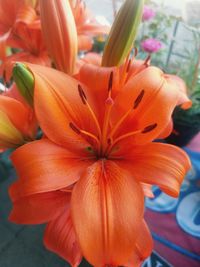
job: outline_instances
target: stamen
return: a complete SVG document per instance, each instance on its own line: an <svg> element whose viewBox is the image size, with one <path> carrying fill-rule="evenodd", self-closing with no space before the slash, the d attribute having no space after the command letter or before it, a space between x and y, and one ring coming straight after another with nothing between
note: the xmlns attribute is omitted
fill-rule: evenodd
<svg viewBox="0 0 200 267"><path fill-rule="evenodd" d="M95 114L88 102L87 99L86 95L80 84L78 84L78 89L80 97L84 105L86 105L93 119L97 129L100 140L101 138L101 129L99 123Z"/></svg>
<svg viewBox="0 0 200 267"><path fill-rule="evenodd" d="M2 74L4 82L5 80L6 82L6 70L4 69Z"/></svg>
<svg viewBox="0 0 200 267"><path fill-rule="evenodd" d="M127 74L129 72L132 61L132 59L129 59L128 64L126 70Z"/></svg>
<svg viewBox="0 0 200 267"><path fill-rule="evenodd" d="M84 105L85 103L86 105L87 99L87 98L80 84L78 84L78 89L80 97Z"/></svg>
<svg viewBox="0 0 200 267"><path fill-rule="evenodd" d="M136 134L141 133L141 130L135 130L137 131L130 132L120 136L119 137L115 139L113 143L111 141L111 145L107 151L107 153L108 155L111 151L114 145L120 141L127 138L135 135Z"/></svg>
<svg viewBox="0 0 200 267"><path fill-rule="evenodd" d="M74 124L71 122L70 121L69 125L72 130L76 133L80 135L81 133L80 129Z"/></svg>
<svg viewBox="0 0 200 267"><path fill-rule="evenodd" d="M89 132L82 130L80 130L80 133L89 137L93 139L97 142L98 145L98 149L100 146L100 142L98 138L94 135Z"/></svg>
<svg viewBox="0 0 200 267"><path fill-rule="evenodd" d="M149 66L149 62L151 58L151 54L149 54L145 60L144 64L147 68Z"/></svg>
<svg viewBox="0 0 200 267"><path fill-rule="evenodd" d="M119 127L128 116L132 111L132 108L128 110L121 118L114 127L111 132L109 136L112 137Z"/></svg>
<svg viewBox="0 0 200 267"><path fill-rule="evenodd" d="M133 110L134 109L136 109L138 107L142 100L145 92L145 90L142 90L138 96L137 97L135 101L134 100L133 108L130 108L121 118L114 127L111 132L109 136L112 137L119 127L129 115Z"/></svg>
<svg viewBox="0 0 200 267"><path fill-rule="evenodd" d="M70 122L69 125L72 130L79 135L81 134L91 138L95 140L96 141L98 146L98 151L100 148L100 142L98 138L96 136L89 132L79 129L78 126L77 127L74 123Z"/></svg>
<svg viewBox="0 0 200 267"><path fill-rule="evenodd" d="M134 109L136 109L138 107L142 100L145 92L146 91L142 90L134 102L133 110Z"/></svg>
<svg viewBox="0 0 200 267"><path fill-rule="evenodd" d="M138 51L137 47L134 47L134 58L138 55Z"/></svg>
<svg viewBox="0 0 200 267"><path fill-rule="evenodd" d="M144 128L142 132L143 133L145 134L146 133L150 132L156 128L157 127L157 123L150 125Z"/></svg>
<svg viewBox="0 0 200 267"><path fill-rule="evenodd" d="M108 88L109 93L112 89L113 83L113 71L111 71L109 79Z"/></svg>

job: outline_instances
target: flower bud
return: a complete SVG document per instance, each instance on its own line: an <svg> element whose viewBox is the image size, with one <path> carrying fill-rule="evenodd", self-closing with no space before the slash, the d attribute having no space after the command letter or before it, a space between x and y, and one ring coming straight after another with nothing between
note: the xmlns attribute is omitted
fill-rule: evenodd
<svg viewBox="0 0 200 267"><path fill-rule="evenodd" d="M32 74L27 68L24 64L20 63L16 63L13 69L13 77L18 89L20 93L26 101L30 106L33 106L33 101L34 83L34 78Z"/></svg>
<svg viewBox="0 0 200 267"><path fill-rule="evenodd" d="M77 33L76 26L69 1L70 0L40 0L40 6L41 18L42 30L46 45L50 56L55 64L56 68L68 74L73 74L74 72L76 59L77 55L78 47Z"/></svg>
<svg viewBox="0 0 200 267"><path fill-rule="evenodd" d="M102 66L110 67L113 66L118 66L123 63L124 60L127 56L130 51L136 36L139 25L141 21L143 8L143 4L144 0L126 0L120 9L117 15L113 24L107 41L104 50L102 62Z"/></svg>
<svg viewBox="0 0 200 267"><path fill-rule="evenodd" d="M0 110L0 149L13 148L23 144L24 143L24 139L22 135L19 130L15 127L8 117L4 112Z"/></svg>

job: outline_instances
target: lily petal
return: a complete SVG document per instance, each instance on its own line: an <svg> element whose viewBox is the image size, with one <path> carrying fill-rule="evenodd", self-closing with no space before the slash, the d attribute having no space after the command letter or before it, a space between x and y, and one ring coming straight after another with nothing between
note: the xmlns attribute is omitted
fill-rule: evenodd
<svg viewBox="0 0 200 267"><path fill-rule="evenodd" d="M187 94L187 88L185 82L179 77L175 75L173 75L165 74L165 78L169 84L170 84L175 87L179 90L179 98L178 105L181 105L181 108L184 109L188 109L192 106L192 102L189 98Z"/></svg>
<svg viewBox="0 0 200 267"><path fill-rule="evenodd" d="M78 50L81 51L88 51L92 49L93 44L93 40L91 36L83 35L78 35Z"/></svg>
<svg viewBox="0 0 200 267"><path fill-rule="evenodd" d="M79 266L80 262L81 262L82 256L78 243L77 243L75 234L70 214L69 209L67 209L64 213L60 215L57 219L50 222L47 226L45 232L44 239L44 243L47 249L48 249L57 254L61 257L63 258L71 264L71 266L75 267Z"/></svg>
<svg viewBox="0 0 200 267"><path fill-rule="evenodd" d="M170 86L165 80L162 71L154 67L148 67L148 68L140 72L128 81L128 82L124 87L122 91L118 94L115 100L115 104L113 107L113 123L115 124L128 110L132 110L122 126L119 128L123 129L118 135L124 133L136 131L140 131L132 137L128 139L131 139L127 142L134 144L143 144L153 140L160 134L170 121L173 110L177 104L178 98L178 90L171 90ZM146 130L148 126L153 126L154 124L155 126L152 130ZM142 94L142 96L139 102L138 99Z"/></svg>
<svg viewBox="0 0 200 267"><path fill-rule="evenodd" d="M80 129L88 131L97 135L97 131L91 115L86 105L83 103L79 94L78 87L79 83L74 79L63 73L50 68L40 66L31 64L27 64L34 76L35 80L35 88L34 99L36 115L42 129L47 137L54 142L69 149L78 151L83 153L90 143L88 139L84 139L81 135L74 132L70 126L70 123L77 125ZM90 94L88 93L87 88L83 86L86 95L89 99Z"/></svg>
<svg viewBox="0 0 200 267"><path fill-rule="evenodd" d="M134 148L125 155L124 157L131 162L120 161L124 168L128 169L139 182L150 184L159 186L164 192L173 197L178 197L180 189L181 184L188 170L190 169L191 165L189 158L185 152L181 149L175 146L167 144L157 143L150 143L145 145L145 149L143 146L138 146Z"/></svg>
<svg viewBox="0 0 200 267"><path fill-rule="evenodd" d="M79 178L85 168L91 164L91 161L84 159L82 160L74 154L61 147L58 146L47 139L43 139L41 140L32 142L21 147L14 152L12 156L12 160L20 178L11 186L10 190L10 194L13 200L14 200L34 194L55 191L73 185Z"/></svg>
<svg viewBox="0 0 200 267"><path fill-rule="evenodd" d="M141 225L140 232L136 242L136 247L134 252L128 264L124 266L129 267L137 267L141 266L142 262L151 254L153 247L153 241L149 230L147 225L143 219L143 221Z"/></svg>
<svg viewBox="0 0 200 267"><path fill-rule="evenodd" d="M18 200L13 202L13 208L9 217L9 220L16 223L21 224L41 224L47 222L56 218L57 217L66 210L67 204L69 200L69 194L59 191L54 191L56 192L51 192L32 195L25 197L21 198Z"/></svg>
<svg viewBox="0 0 200 267"><path fill-rule="evenodd" d="M112 91L112 98L116 98L115 97L118 91L119 73L116 67L109 68L103 67L91 64L85 64L80 70L79 74L77 78L78 79L84 84L88 87L91 98L93 103L96 108L96 112L98 116L101 125L103 119L104 113L104 109L106 100L108 96L108 91L109 79L112 72L113 72ZM87 78L90 77L90 79Z"/></svg>
<svg viewBox="0 0 200 267"><path fill-rule="evenodd" d="M118 265L122 265L127 262L133 252L142 220L144 205L144 197L141 186L134 179L130 173L120 167L112 161L99 160L89 168L76 185L73 191L72 196L71 209L73 222L79 243L84 256L93 266Z"/></svg>

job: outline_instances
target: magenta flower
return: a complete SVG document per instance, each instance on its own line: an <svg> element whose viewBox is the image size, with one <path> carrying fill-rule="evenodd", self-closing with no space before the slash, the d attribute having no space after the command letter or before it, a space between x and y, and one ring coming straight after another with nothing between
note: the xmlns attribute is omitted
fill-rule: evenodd
<svg viewBox="0 0 200 267"><path fill-rule="evenodd" d="M153 38L149 38L141 42L141 46L143 50L149 53L153 53L157 52L161 49L163 45L162 44L159 40Z"/></svg>
<svg viewBox="0 0 200 267"><path fill-rule="evenodd" d="M150 7L146 5L145 5L143 10L143 14L142 19L143 21L147 21L153 18L153 16L154 18L156 14L154 10Z"/></svg>

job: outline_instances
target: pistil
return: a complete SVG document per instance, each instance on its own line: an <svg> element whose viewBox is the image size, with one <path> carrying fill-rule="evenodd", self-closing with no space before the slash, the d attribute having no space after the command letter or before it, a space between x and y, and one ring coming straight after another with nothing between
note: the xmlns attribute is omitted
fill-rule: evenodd
<svg viewBox="0 0 200 267"><path fill-rule="evenodd" d="M106 107L105 108L104 120L103 124L102 137L102 144L101 153L104 154L107 148L108 144L108 138L107 138L109 126L111 110L112 110L112 105L113 107L114 102L111 95L113 84L113 72L110 73L110 74L108 86L108 97L105 102Z"/></svg>

